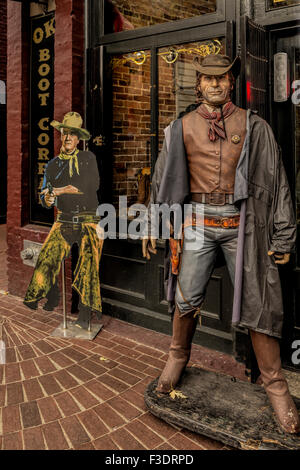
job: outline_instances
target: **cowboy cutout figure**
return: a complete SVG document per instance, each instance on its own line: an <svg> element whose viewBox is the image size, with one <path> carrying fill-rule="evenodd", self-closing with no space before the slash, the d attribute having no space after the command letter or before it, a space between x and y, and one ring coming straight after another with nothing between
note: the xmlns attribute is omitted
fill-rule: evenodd
<svg viewBox="0 0 300 470"><path fill-rule="evenodd" d="M59 303L59 291L57 279L60 269L62 260L68 257L73 244L77 242L79 249L79 255L72 286L78 293L80 297L78 318L75 323L79 328L88 329L89 322L92 310L96 312L99 319L101 314L101 303L99 273L99 265L102 251L103 239L99 238L96 231L98 219L96 215L98 204L97 191L99 187L99 174L95 155L91 152L78 150L77 146L80 140L88 140L90 136L89 132L82 128L82 118L77 112L70 112L65 115L62 123L52 120L51 125L60 132L62 145L59 155L49 161L45 169L43 185L40 196L41 204L46 208L57 207L57 217L39 255L35 269L24 299L24 304L33 309L37 309L38 301L46 297L47 301L43 308L49 311L53 310Z"/></svg>
<svg viewBox="0 0 300 470"><path fill-rule="evenodd" d="M185 234L179 268L174 261L170 281L177 274L172 339L167 362L158 382L157 392L168 393L175 388L189 360L192 340L204 300L206 289L214 267L218 249L223 251L234 290L233 324L248 328L260 370L263 384L281 427L288 433L296 433L300 431L299 415L290 394L281 367L279 340L282 332L283 314L282 297L278 265L287 263L294 248L296 233L296 227L289 187L279 150L270 126L254 112L241 109L232 103L231 96L240 68L240 59L236 58L231 64L229 57L222 55L212 55L194 60L197 73L196 91L200 104L196 109L171 123L165 131L165 141L156 165L152 183L150 203L182 204L191 203L192 208L185 221ZM143 240L143 256L149 259L151 253L156 253L156 240L150 237ZM202 225L194 227L197 213L204 215ZM193 248L189 246L191 238L187 236L189 231L194 235ZM173 262L178 254L173 252Z"/></svg>

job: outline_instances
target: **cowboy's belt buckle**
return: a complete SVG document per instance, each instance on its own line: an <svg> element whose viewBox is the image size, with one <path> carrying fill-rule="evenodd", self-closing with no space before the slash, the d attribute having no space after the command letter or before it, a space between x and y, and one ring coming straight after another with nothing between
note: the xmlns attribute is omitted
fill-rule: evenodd
<svg viewBox="0 0 300 470"><path fill-rule="evenodd" d="M79 223L79 216L73 216L72 218L72 222L75 223Z"/></svg>
<svg viewBox="0 0 300 470"><path fill-rule="evenodd" d="M221 205L225 205L226 201L226 197L225 193L210 193L209 196L209 204L213 205L217 205L217 206Z"/></svg>
<svg viewBox="0 0 300 470"><path fill-rule="evenodd" d="M234 144L238 144L241 140L241 137L238 135L233 135L231 139L231 140Z"/></svg>

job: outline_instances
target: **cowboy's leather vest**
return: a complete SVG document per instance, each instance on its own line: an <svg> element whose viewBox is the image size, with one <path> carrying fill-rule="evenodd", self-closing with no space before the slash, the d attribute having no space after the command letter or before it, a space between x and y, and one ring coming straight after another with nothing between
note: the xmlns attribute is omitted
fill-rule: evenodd
<svg viewBox="0 0 300 470"><path fill-rule="evenodd" d="M233 193L234 189L235 171L244 142L246 133L246 111L240 108L236 107L235 111L225 119L225 126L227 137L225 140L219 138L214 142L210 141L208 135L209 125L209 121L201 116L196 109L183 117L183 136L188 162L190 178L190 187L191 193L209 193L214 192Z"/></svg>

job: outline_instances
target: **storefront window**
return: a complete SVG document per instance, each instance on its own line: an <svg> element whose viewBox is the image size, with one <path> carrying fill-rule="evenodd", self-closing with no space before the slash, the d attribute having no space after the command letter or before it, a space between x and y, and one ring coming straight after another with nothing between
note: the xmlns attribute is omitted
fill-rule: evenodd
<svg viewBox="0 0 300 470"><path fill-rule="evenodd" d="M140 194L139 182L144 173L148 173L151 159L150 132L150 79L151 57L149 50L118 56L113 56L111 60L113 92L112 110L113 114L112 138L113 146L113 202L117 205L119 196L128 196L128 205L138 202L144 202Z"/></svg>
<svg viewBox="0 0 300 470"><path fill-rule="evenodd" d="M136 29L163 23L175 21L215 12L217 0L105 0L105 34L113 33L128 30Z"/></svg>
<svg viewBox="0 0 300 470"><path fill-rule="evenodd" d="M267 0L267 10L277 9L280 8L293 6L300 5L300 0Z"/></svg>
<svg viewBox="0 0 300 470"><path fill-rule="evenodd" d="M196 102L196 94L195 90L196 80L196 70L192 62L196 56L204 56L211 54L225 53L224 44L224 39L213 39L203 42L204 41L163 48L159 49L159 149L161 149L164 136L164 128L169 125L171 121L177 118L190 109Z"/></svg>

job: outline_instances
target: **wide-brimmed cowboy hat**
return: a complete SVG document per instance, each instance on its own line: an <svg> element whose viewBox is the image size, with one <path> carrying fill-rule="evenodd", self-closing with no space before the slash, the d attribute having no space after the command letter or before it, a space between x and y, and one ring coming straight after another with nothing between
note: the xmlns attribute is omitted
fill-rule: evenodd
<svg viewBox="0 0 300 470"><path fill-rule="evenodd" d="M230 71L232 72L234 77L237 78L240 72L241 65L241 61L239 57L237 57L232 61L228 56L219 54L212 54L205 57L196 56L193 62L196 69L199 72L206 75L213 75L215 76L222 75Z"/></svg>
<svg viewBox="0 0 300 470"><path fill-rule="evenodd" d="M72 131L78 135L79 139L86 140L90 139L90 134L86 129L82 128L83 121L79 113L75 112L68 112L64 117L62 123L58 122L59 121L54 120L50 123L54 128L60 131L60 130L64 128L69 130Z"/></svg>

